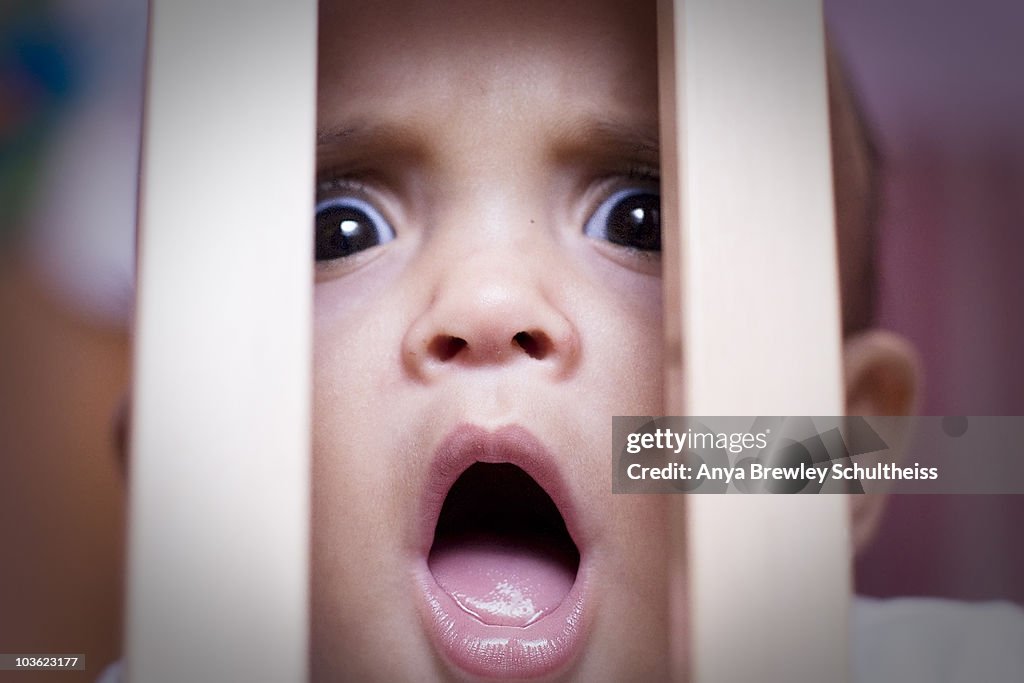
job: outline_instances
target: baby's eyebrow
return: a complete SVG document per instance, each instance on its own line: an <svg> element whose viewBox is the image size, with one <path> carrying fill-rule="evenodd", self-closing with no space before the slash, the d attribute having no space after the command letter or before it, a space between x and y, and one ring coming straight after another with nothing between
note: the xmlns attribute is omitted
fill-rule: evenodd
<svg viewBox="0 0 1024 683"><path fill-rule="evenodd" d="M359 130L355 127L336 127L334 128L318 128L316 141L318 146L330 145L343 140Z"/></svg>
<svg viewBox="0 0 1024 683"><path fill-rule="evenodd" d="M408 137L411 131L404 126L392 124L378 124L354 123L327 127L321 127L317 129L317 145L329 145L340 142L347 144L361 141L394 139Z"/></svg>
<svg viewBox="0 0 1024 683"><path fill-rule="evenodd" d="M657 123L624 121L598 116L584 116L560 121L549 127L549 149L553 158L561 162L575 162L584 161L617 165L625 163L642 165L658 169L660 156ZM358 121L330 127L322 127L317 130L317 154L321 166L341 160L351 161L366 158L412 161L422 161L428 147L422 132L414 126L396 122L368 122Z"/></svg>
<svg viewBox="0 0 1024 683"><path fill-rule="evenodd" d="M605 118L586 118L568 121L560 126L555 135L555 147L558 158L568 159L584 157L614 160L626 160L655 166L659 165L660 149L656 126L639 125Z"/></svg>
<svg viewBox="0 0 1024 683"><path fill-rule="evenodd" d="M318 128L316 137L317 155L320 160L328 161L340 155L350 159L366 157L378 157L385 155L392 157L415 157L421 155L423 150L422 140L412 126L392 123L356 123Z"/></svg>

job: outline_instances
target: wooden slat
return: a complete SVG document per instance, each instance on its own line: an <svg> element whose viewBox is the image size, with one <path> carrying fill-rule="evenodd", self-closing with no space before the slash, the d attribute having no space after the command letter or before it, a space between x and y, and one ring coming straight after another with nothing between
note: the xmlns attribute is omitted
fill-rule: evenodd
<svg viewBox="0 0 1024 683"><path fill-rule="evenodd" d="M659 7L663 188L667 371L666 413L696 415L837 415L843 412L840 366L840 329L821 0L663 0ZM850 590L846 501L843 496L789 497L709 495L676 498L672 517L674 634L673 670L676 680L710 683L750 680L793 683L844 680L847 674L847 606Z"/></svg>
<svg viewBox="0 0 1024 683"><path fill-rule="evenodd" d="M315 126L316 1L257 3L236 0L152 0L140 211L139 282L130 478L129 574L126 641L128 679L150 683L192 681L301 681L307 677L311 356L312 217Z"/></svg>

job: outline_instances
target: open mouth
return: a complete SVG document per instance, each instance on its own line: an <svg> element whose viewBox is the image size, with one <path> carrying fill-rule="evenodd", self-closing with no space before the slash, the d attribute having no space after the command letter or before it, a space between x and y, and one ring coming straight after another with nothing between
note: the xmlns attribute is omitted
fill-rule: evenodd
<svg viewBox="0 0 1024 683"><path fill-rule="evenodd" d="M454 429L437 448L424 498L422 552L416 575L426 600L424 613L429 635L446 661L462 672L492 678L531 678L566 670L582 651L589 607L589 566L585 533L581 539L580 518L554 456L523 427L508 426L493 432L467 424Z"/></svg>
<svg viewBox="0 0 1024 683"><path fill-rule="evenodd" d="M579 553L568 532L563 517L550 497L530 475L513 463L476 463L469 467L457 480L446 497L438 521L428 561L430 570L439 587L449 595L463 611L487 625L524 627L557 610L571 590L579 567Z"/></svg>

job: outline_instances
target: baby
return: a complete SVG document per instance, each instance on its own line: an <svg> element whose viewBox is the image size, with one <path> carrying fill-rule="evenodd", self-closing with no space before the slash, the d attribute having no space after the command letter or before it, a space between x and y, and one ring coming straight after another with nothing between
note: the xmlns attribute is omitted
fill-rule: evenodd
<svg viewBox="0 0 1024 683"><path fill-rule="evenodd" d="M622 0L405 2L323 2L320 13L316 254L312 675L317 680L437 680L490 679L661 680L667 677L666 500L657 496L612 496L609 463L612 415L655 415L663 413L656 4ZM875 157L838 73L831 76L849 413L902 414L913 403L915 364L907 346L891 335L871 330L871 234L877 200ZM855 513L855 537L866 538L879 508L864 497Z"/></svg>
<svg viewBox="0 0 1024 683"><path fill-rule="evenodd" d="M668 676L669 626L665 497L611 494L611 416L662 414L662 331L656 5L623 0L501 2L497 0L322 1L320 13L318 173L315 225L315 388L311 674L314 680L665 680ZM878 204L878 160L841 73L830 59L829 89L840 267L847 413L905 415L913 404L917 376L913 353L898 337L874 329L872 242ZM1024 618L1012 608L954 608L943 602L857 602L853 612L853 674L860 681L1018 680L1023 667ZM852 505L854 545L863 545L877 521L881 497L857 496ZM117 681L116 664L101 680Z"/></svg>
<svg viewBox="0 0 1024 683"><path fill-rule="evenodd" d="M314 224L316 271L316 367L311 671L313 680L666 680L669 647L665 497L611 495L611 416L662 414L662 305L655 2L446 0L323 1L321 7L317 206ZM878 160L834 58L828 67L842 300L847 413L904 414L912 407L917 367L905 342L874 329L872 237L878 205ZM1007 681L1024 679L1024 617L1014 608L916 600L860 601L852 609L852 681ZM877 521L881 497L857 496L851 503L855 546L863 545ZM101 680L119 680L117 663ZM736 196L758 189L737 185Z"/></svg>

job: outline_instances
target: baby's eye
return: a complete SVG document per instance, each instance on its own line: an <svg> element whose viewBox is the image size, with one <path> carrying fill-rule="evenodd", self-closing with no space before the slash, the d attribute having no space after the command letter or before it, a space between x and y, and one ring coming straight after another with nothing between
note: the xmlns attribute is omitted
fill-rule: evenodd
<svg viewBox="0 0 1024 683"><path fill-rule="evenodd" d="M378 245L392 241L395 237L394 231L378 210L366 201L355 197L348 196L331 198L320 202L316 205L315 226L315 257L317 261L323 261L343 258Z"/></svg>
<svg viewBox="0 0 1024 683"><path fill-rule="evenodd" d="M584 226L584 233L588 236L609 241L614 244L643 251L657 252L661 250L660 195L655 191L642 188L626 188L613 193L597 209Z"/></svg>

